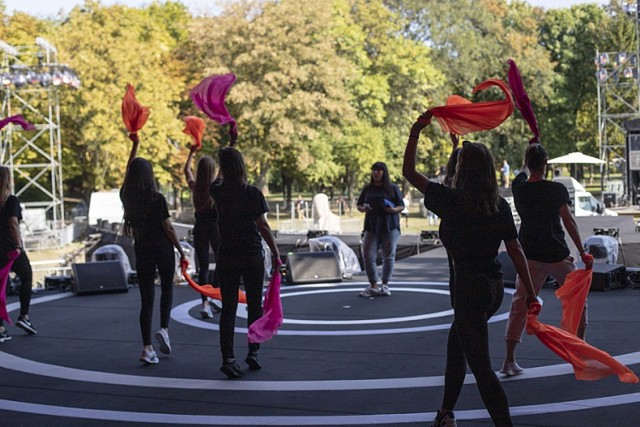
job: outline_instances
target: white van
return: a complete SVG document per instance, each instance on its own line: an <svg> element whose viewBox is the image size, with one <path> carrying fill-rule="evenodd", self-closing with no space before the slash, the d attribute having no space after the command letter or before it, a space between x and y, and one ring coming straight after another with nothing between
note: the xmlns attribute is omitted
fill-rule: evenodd
<svg viewBox="0 0 640 427"><path fill-rule="evenodd" d="M572 201L571 210L576 217L595 216L618 216L617 212L605 208L603 203L599 202L596 198L581 185L578 181L571 177L554 177L553 181L562 183L567 188L570 197Z"/></svg>

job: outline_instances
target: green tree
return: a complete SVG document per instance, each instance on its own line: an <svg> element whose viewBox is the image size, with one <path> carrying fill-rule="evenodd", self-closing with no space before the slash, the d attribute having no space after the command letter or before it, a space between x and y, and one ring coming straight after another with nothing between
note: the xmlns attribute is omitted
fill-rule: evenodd
<svg viewBox="0 0 640 427"><path fill-rule="evenodd" d="M134 9L121 6L102 7L97 1L87 1L83 6L74 8L67 19L50 37L59 48L61 60L67 63L78 72L82 82L81 90L64 93L60 101L67 106L62 122L65 129L64 174L71 191L81 194L86 200L92 191L119 187L122 182L130 146L120 114L120 104L128 81L136 87L136 94L141 103L151 108L150 120L141 132L141 145L139 155L153 160L155 176L161 184L176 184L181 162L175 141L187 141L187 137L181 134L182 124L178 119L179 113L178 106L184 85L180 72L181 68L172 55L174 50L183 40L181 33L174 28L175 24L187 21L188 15L184 7L176 3L155 4L147 9Z"/></svg>

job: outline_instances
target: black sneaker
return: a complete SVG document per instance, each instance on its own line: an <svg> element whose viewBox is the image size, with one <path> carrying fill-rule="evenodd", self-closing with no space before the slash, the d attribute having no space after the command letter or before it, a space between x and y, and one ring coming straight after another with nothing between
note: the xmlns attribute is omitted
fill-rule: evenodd
<svg viewBox="0 0 640 427"><path fill-rule="evenodd" d="M21 316L20 316L16 322L16 326L22 329L28 334L37 334L37 332L30 321Z"/></svg>
<svg viewBox="0 0 640 427"><path fill-rule="evenodd" d="M4 343L6 341L11 340L11 337L6 329L4 330L6 331L0 332L0 343Z"/></svg>
<svg viewBox="0 0 640 427"><path fill-rule="evenodd" d="M258 361L258 356L257 352L252 352L250 351L247 356L245 360L245 361L249 367L249 369L253 371L262 369L261 368L261 366Z"/></svg>
<svg viewBox="0 0 640 427"><path fill-rule="evenodd" d="M224 373L228 378L239 378L243 376L243 374L239 366L235 361L235 359L228 359L221 365L220 371Z"/></svg>
<svg viewBox="0 0 640 427"><path fill-rule="evenodd" d="M457 425L453 412L445 413L441 413L439 410L437 414L430 427L457 427Z"/></svg>

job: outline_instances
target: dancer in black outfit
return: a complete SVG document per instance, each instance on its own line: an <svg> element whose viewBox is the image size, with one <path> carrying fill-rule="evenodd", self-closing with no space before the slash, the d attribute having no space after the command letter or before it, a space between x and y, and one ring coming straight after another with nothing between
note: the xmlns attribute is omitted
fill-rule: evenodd
<svg viewBox="0 0 640 427"><path fill-rule="evenodd" d="M11 269L20 279L21 283L19 292L20 312L16 325L22 329L28 334L32 335L37 333L29 318L29 310L32 291L32 268L26 253L23 248L19 224L22 219L20 201L16 196L11 194L11 179L10 170L5 167L0 167L0 262L3 267L9 262L8 253L16 249L21 253L13 263ZM0 320L0 343L11 339L1 319Z"/></svg>
<svg viewBox="0 0 640 427"><path fill-rule="evenodd" d="M184 169L185 176L189 187L192 193L192 197L195 210L195 222L193 230L194 246L198 267L198 283L201 285L209 283L209 255L210 247L216 254L219 244L219 239L217 211L214 206L213 200L209 193L209 188L215 177L216 167L214 159L209 156L203 156L198 160L195 178L192 172L191 165L194 155L198 148L194 145L190 150ZM208 299L205 295L201 295L202 303L200 314L204 319L213 317Z"/></svg>
<svg viewBox="0 0 640 427"><path fill-rule="evenodd" d="M161 353L171 354L171 346L168 332L173 293L173 281L175 270L175 259L174 248L178 251L182 261L186 258L171 222L166 201L163 195L157 191L151 164L146 159L136 157L139 141L138 135L133 133L129 135L133 143L128 163L124 183L120 191L120 197L124 207L124 232L128 235L133 235L135 242L136 269L141 300L141 307L139 320L144 348L139 360L147 364L158 364L159 360L152 344L151 333L155 288L156 269L159 273L161 285L160 316L160 328L155 334Z"/></svg>
<svg viewBox="0 0 640 427"><path fill-rule="evenodd" d="M220 244L217 259L216 271L222 296L222 312L220 320L220 341L223 363L220 370L230 378L237 378L243 375L234 355L234 333L239 289L241 278L246 293L248 312L248 326L262 316L262 296L264 276L264 258L261 237L264 239L271 251L273 266L280 259L279 251L265 216L268 209L264 196L258 188L247 184L244 161L239 151L232 147L225 147L220 150L218 156L220 168L219 176L210 187L210 193L217 207L220 235ZM259 343L249 343L249 350L245 360L251 370L261 369L258 359Z"/></svg>
<svg viewBox="0 0 640 427"><path fill-rule="evenodd" d="M446 249L450 251L454 267L453 296L454 319L449 333L443 402L433 422L433 426L456 426L453 410L463 386L467 362L475 378L483 401L495 425L499 427L512 426L507 398L501 384L491 366L489 350L487 321L501 305L504 290L500 265L496 259L501 242L504 242L518 272L522 277L528 294L527 303L536 301L524 254L517 239L517 233L508 203L499 196L492 155L483 144L464 142L457 159L458 163L451 188L432 181L416 170L416 156L418 137L423 128L431 122L431 112L425 112L412 126L404 156L403 173L410 183L425 195L425 206L441 218L440 237Z"/></svg>

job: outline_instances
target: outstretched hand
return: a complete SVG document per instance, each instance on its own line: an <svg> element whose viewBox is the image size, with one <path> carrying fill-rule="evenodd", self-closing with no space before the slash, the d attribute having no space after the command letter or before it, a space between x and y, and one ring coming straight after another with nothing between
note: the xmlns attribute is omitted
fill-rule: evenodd
<svg viewBox="0 0 640 427"><path fill-rule="evenodd" d="M229 133L230 137L230 147L234 147L235 146L237 142L237 138L238 136L237 132L231 132Z"/></svg>
<svg viewBox="0 0 640 427"><path fill-rule="evenodd" d="M450 134L449 133L452 144L452 150L454 150L458 147L459 143L459 136L456 134L452 132Z"/></svg>
<svg viewBox="0 0 640 427"><path fill-rule="evenodd" d="M137 133L135 132L131 132L133 133L129 133L129 138L132 142L137 143L139 143L139 137Z"/></svg>

